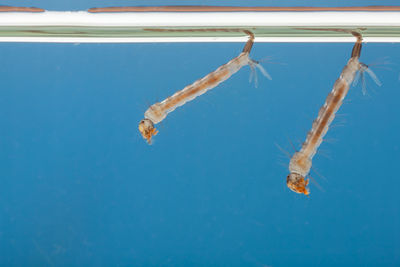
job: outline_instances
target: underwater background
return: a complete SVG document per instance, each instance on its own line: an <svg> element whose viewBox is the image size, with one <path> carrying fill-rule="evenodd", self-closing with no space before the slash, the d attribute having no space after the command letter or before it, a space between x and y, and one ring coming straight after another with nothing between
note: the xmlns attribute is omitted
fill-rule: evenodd
<svg viewBox="0 0 400 267"><path fill-rule="evenodd" d="M70 44L30 43L0 43L0 241L0 266L266 266L325 265L399 266L400 262L400 124L400 52L400 43L364 43L360 61L370 65L383 84L380 88L367 76L367 96L362 94L360 85L351 88L319 151L314 158L312 176L319 186L311 181L309 197L293 193L286 186L289 159L279 147L291 154L299 148L332 87L350 56L353 43L255 43L251 55L253 59L272 58L262 64L272 76L272 82L259 74L258 88L249 83L250 67L245 67L221 85L171 113L158 127L159 133L150 147L138 133L138 124L147 108L214 70L240 53L245 43ZM204 1L38 1L18 1L18 6L35 6L50 10L85 10L92 7L142 5L325 6L398 5L398 1ZM15 1L3 1L3 5L16 5Z"/></svg>

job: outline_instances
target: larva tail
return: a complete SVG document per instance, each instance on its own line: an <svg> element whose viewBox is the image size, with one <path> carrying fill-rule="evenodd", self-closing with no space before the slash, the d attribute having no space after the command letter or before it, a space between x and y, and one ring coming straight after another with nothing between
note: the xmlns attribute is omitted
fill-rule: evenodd
<svg viewBox="0 0 400 267"><path fill-rule="evenodd" d="M257 61L250 59L249 60L249 64L251 71L249 79L250 84L251 83L254 77L255 87L259 86L258 85L258 78L257 74L256 69L260 69L259 70L263 75L264 76L270 80L272 80L272 78L270 75L261 64Z"/></svg>
<svg viewBox="0 0 400 267"><path fill-rule="evenodd" d="M363 73L367 73L378 86L381 86L382 84L381 82L375 74L369 67L369 66L363 63L360 63L360 69L353 83L354 86L358 84L358 83L361 78L362 86L362 92L365 96L367 92L366 87L365 74Z"/></svg>

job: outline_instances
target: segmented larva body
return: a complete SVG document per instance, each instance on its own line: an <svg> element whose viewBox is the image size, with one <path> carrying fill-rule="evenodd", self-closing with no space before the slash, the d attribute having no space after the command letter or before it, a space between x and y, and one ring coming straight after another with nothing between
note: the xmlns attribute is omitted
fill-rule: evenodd
<svg viewBox="0 0 400 267"><path fill-rule="evenodd" d="M215 71L196 81L192 84L187 86L161 102L153 104L145 113L145 118L151 120L155 124L161 122L170 112L174 111L177 107L181 106L212 89L229 78L244 66L248 65L249 61L249 53L243 52L237 57L225 64L221 66Z"/></svg>
<svg viewBox="0 0 400 267"><path fill-rule="evenodd" d="M157 135L157 131L154 127L154 125L162 121L170 112L174 111L177 107L181 106L212 89L230 77L238 71L244 66L249 65L254 69L254 66L259 67L265 76L265 71L260 67L256 61L252 60L249 56L254 40L254 35L248 31L242 31L249 35L249 39L244 48L241 54L204 77L187 86L161 102L153 104L144 114L145 119L142 120L139 124L139 131L149 144L153 135Z"/></svg>
<svg viewBox="0 0 400 267"><path fill-rule="evenodd" d="M366 67L367 66L359 62L359 58L361 50L362 40L361 35L353 32L353 35L357 36L357 41L353 49L352 55L346 66L344 67L340 76L335 82L332 90L326 99L324 104L319 111L318 116L314 121L305 141L302 146L301 150L295 153L291 159L289 166L290 173L287 178L287 184L290 189L297 193L309 194L307 187L309 181L305 179L309 172L312 165L312 159L323 140L323 138L327 132L331 123L333 120L337 111L342 104L343 100L347 94L350 86L354 79L357 72Z"/></svg>

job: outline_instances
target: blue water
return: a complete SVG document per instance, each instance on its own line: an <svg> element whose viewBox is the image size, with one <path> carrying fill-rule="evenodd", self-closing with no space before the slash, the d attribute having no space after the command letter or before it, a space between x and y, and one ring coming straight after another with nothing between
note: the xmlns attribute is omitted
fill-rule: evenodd
<svg viewBox="0 0 400 267"><path fill-rule="evenodd" d="M0 266L263 266L328 265L395 266L400 264L400 178L398 168L400 157L399 135L400 93L400 44L364 44L361 61L367 64L386 61L392 63L371 67L383 83L383 87L376 86L371 79L367 80L368 96L363 96L360 86L351 88L349 94L313 163L320 176L311 172L321 188L312 183L310 197L291 192L286 186L288 158L276 145L293 154L292 142L297 150L350 55L352 44L329 43L315 44L256 43L251 55L255 60L270 56L275 64L263 63L274 80L260 76L258 88L248 82L250 70L246 67L220 86L173 112L157 127L160 131L151 147L138 134L137 125L149 105L163 99L238 55L244 44L237 43L139 44L69 44L1 43L0 146ZM183 4L179 1L129 1L63 1L18 1L21 6L36 6L54 10L86 9L93 6ZM329 1L324 6L383 4L396 5L398 1ZM255 5L317 5L318 1L259 1ZM223 4L244 5L237 0ZM217 4L214 0L200 4ZM11 6L15 1L4 1Z"/></svg>

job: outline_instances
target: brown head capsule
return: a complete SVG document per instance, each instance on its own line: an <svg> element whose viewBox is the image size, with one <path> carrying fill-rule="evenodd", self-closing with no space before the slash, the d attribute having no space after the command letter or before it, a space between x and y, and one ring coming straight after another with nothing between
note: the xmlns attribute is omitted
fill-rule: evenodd
<svg viewBox="0 0 400 267"><path fill-rule="evenodd" d="M156 135L158 132L154 127L154 125L152 121L148 119L144 119L140 121L138 128L144 139L146 139L149 144L151 144L151 140L152 136Z"/></svg>
<svg viewBox="0 0 400 267"><path fill-rule="evenodd" d="M309 180L305 180L303 176L297 173L290 173L287 177L287 186L293 191L297 193L308 195L309 195L308 187L307 189L306 187L308 186Z"/></svg>

